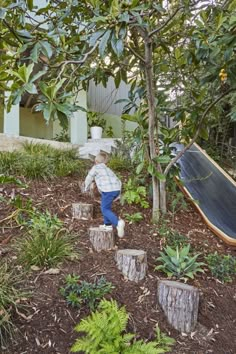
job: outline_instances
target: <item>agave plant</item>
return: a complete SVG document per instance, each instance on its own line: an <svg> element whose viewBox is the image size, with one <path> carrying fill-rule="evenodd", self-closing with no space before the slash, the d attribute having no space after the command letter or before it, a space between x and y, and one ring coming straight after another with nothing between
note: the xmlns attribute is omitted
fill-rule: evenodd
<svg viewBox="0 0 236 354"><path fill-rule="evenodd" d="M197 259L200 254L197 254L193 256L189 255L190 247L190 244L182 248L176 247L176 249L172 249L172 248L168 246L163 250L166 252L160 252L160 256L156 259L164 264L156 266L154 270L161 270L166 273L170 277L175 277L178 279L182 279L187 280L187 278L193 279L195 274L198 272L204 272L204 270L200 267L206 264L202 262L197 262Z"/></svg>

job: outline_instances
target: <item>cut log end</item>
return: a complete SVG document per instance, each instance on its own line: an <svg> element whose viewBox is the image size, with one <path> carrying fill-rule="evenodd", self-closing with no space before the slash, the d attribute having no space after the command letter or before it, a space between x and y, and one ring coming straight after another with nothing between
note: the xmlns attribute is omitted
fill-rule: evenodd
<svg viewBox="0 0 236 354"><path fill-rule="evenodd" d="M118 250L115 255L115 259L119 270L121 270L124 276L128 279L132 281L138 282L142 280L145 277L147 269L147 256L146 252L142 250L129 249L125 249L123 250Z"/></svg>
<svg viewBox="0 0 236 354"><path fill-rule="evenodd" d="M72 206L72 215L74 219L87 220L92 220L93 218L93 213L94 209L93 204L77 203L73 203Z"/></svg>
<svg viewBox="0 0 236 354"><path fill-rule="evenodd" d="M158 301L164 312L167 317L168 322L176 329L182 332L187 333L193 331L197 323L198 312L199 298L199 293L198 289L192 286L175 281L163 280L158 281Z"/></svg>
<svg viewBox="0 0 236 354"><path fill-rule="evenodd" d="M90 241L92 244L95 251L99 252L103 250L109 250L114 249L115 245L115 238L113 230L108 230L102 229L98 227L91 227L89 230L89 237Z"/></svg>

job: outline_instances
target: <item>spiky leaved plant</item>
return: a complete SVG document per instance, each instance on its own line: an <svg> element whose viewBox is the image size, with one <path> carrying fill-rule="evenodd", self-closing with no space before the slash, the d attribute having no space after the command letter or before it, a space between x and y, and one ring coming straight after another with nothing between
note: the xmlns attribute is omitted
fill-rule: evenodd
<svg viewBox="0 0 236 354"><path fill-rule="evenodd" d="M172 248L168 246L163 250L166 252L160 252L160 256L156 260L162 262L162 264L155 267L155 270L161 270L166 273L170 277L175 277L178 279L182 279L187 280L185 279L189 278L193 279L195 274L198 272L205 272L200 266L206 265L202 262L197 262L197 259L200 254L197 254L193 256L189 256L190 246L189 244L182 248L176 247L176 249L172 249Z"/></svg>

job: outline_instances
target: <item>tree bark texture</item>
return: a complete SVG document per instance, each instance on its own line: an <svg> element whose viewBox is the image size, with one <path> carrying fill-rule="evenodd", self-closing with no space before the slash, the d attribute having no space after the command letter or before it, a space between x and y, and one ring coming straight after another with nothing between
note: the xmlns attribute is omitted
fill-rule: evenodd
<svg viewBox="0 0 236 354"><path fill-rule="evenodd" d="M197 323L198 312L199 298L199 293L198 289L192 286L175 281L161 280L158 284L158 300L164 312L167 317L169 323L176 329L182 332L187 333L193 331Z"/></svg>
<svg viewBox="0 0 236 354"><path fill-rule="evenodd" d="M90 241L92 244L95 251L99 252L103 250L109 250L114 248L115 244L115 238L113 230L105 230L98 227L93 227L89 229L89 237Z"/></svg>
<svg viewBox="0 0 236 354"><path fill-rule="evenodd" d="M88 220L92 220L93 218L94 209L93 204L77 203L73 203L72 206L72 212L73 218L77 219Z"/></svg>
<svg viewBox="0 0 236 354"><path fill-rule="evenodd" d="M123 275L127 278L132 281L138 282L144 278L146 274L147 268L147 256L146 252L142 250L129 249L126 249L122 250L118 250L115 255L115 259L117 263L118 269L122 271Z"/></svg>
<svg viewBox="0 0 236 354"><path fill-rule="evenodd" d="M155 142L155 131L158 132L158 120L156 116L155 109L155 90L154 81L153 64L152 51L153 47L152 44L152 40L147 36L144 37L145 49L145 74L146 84L148 103L148 118L149 116L148 123L150 158L151 162L157 156L159 156L159 144ZM160 197L159 186L158 179L153 174L152 178L153 196L153 203L152 218L154 223L157 223L159 221Z"/></svg>

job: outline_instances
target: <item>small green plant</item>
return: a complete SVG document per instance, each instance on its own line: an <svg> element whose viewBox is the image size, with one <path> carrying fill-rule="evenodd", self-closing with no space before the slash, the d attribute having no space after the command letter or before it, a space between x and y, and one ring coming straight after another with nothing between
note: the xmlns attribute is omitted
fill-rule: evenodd
<svg viewBox="0 0 236 354"><path fill-rule="evenodd" d="M125 216L126 220L132 223L134 222L138 222L142 220L143 218L142 214L140 212L136 212L138 213L130 214L126 213Z"/></svg>
<svg viewBox="0 0 236 354"><path fill-rule="evenodd" d="M129 204L135 204L139 205L143 208L148 208L149 206L149 204L147 200L147 192L145 187L143 186L137 186L136 182L130 178L129 178L128 182L124 185L124 193L122 196L121 200L123 203L126 202Z"/></svg>
<svg viewBox="0 0 236 354"><path fill-rule="evenodd" d="M0 266L0 347L6 343L8 337L12 338L14 327L12 316L15 311L23 306L21 299L25 298L27 294L18 288L22 280L19 275L16 275L16 270L10 269L7 263L1 263Z"/></svg>
<svg viewBox="0 0 236 354"><path fill-rule="evenodd" d="M163 220L160 224L157 231L162 238L164 238L164 243L173 248L186 246L189 242L188 238L184 235L181 234L177 231L173 230L167 225L167 221Z"/></svg>
<svg viewBox="0 0 236 354"><path fill-rule="evenodd" d="M80 307L83 305L88 306L90 310L94 310L97 306L99 302L106 294L110 293L114 286L103 277L101 277L94 282L95 283L91 283L84 281L80 281L79 277L74 275L68 275L66 278L66 283L65 287L60 289L61 294L64 296L68 304L74 307Z"/></svg>
<svg viewBox="0 0 236 354"><path fill-rule="evenodd" d="M196 261L199 255L199 254L192 256L189 255L190 245L188 245L180 249L177 246L175 250L168 246L163 250L166 252L160 252L160 257L157 258L157 260L164 264L162 264L156 267L155 266L155 270L161 270L166 273L170 277L175 277L178 279L182 279L187 280L187 278L193 279L195 274L198 272L204 272L201 266L206 265L202 262L198 262Z"/></svg>
<svg viewBox="0 0 236 354"><path fill-rule="evenodd" d="M112 126L109 126L107 127L105 132L107 137L109 138L113 138L114 136L114 134Z"/></svg>
<svg viewBox="0 0 236 354"><path fill-rule="evenodd" d="M66 129L62 129L60 133L58 135L57 133L54 139L55 141L64 142L70 142L70 138L68 132L68 130Z"/></svg>
<svg viewBox="0 0 236 354"><path fill-rule="evenodd" d="M117 155L112 155L110 159L109 158L108 167L115 171L125 171L130 170L130 161L127 159L121 156Z"/></svg>
<svg viewBox="0 0 236 354"><path fill-rule="evenodd" d="M110 354L114 353L131 354L155 354L164 353L170 351L171 347L174 343L174 340L164 334L157 327L155 340L147 343L142 340L135 340L135 335L130 333L124 333L128 322L128 315L124 307L119 308L116 302L112 300L108 301L104 299L100 302L99 309L88 317L84 319L76 326L75 330L78 332L83 332L84 336L77 339L71 350L73 352L79 352L81 351L87 354Z"/></svg>
<svg viewBox="0 0 236 354"><path fill-rule="evenodd" d="M26 235L16 242L16 246L19 256L19 261L27 267L36 266L49 268L55 266L66 258L75 257L77 256L73 249L73 238L63 227L63 223L55 215L53 216L48 212L44 213L36 212L34 216L28 221L28 229Z"/></svg>
<svg viewBox="0 0 236 354"><path fill-rule="evenodd" d="M102 118L102 113L93 111L87 111L88 125L90 127L97 126L102 128L105 129L106 123L106 119Z"/></svg>
<svg viewBox="0 0 236 354"><path fill-rule="evenodd" d="M207 262L207 264L213 276L214 277L222 282L230 282L232 281L232 277L236 275L236 258L231 256L232 255L220 255L216 252L212 254L208 254L205 258Z"/></svg>

